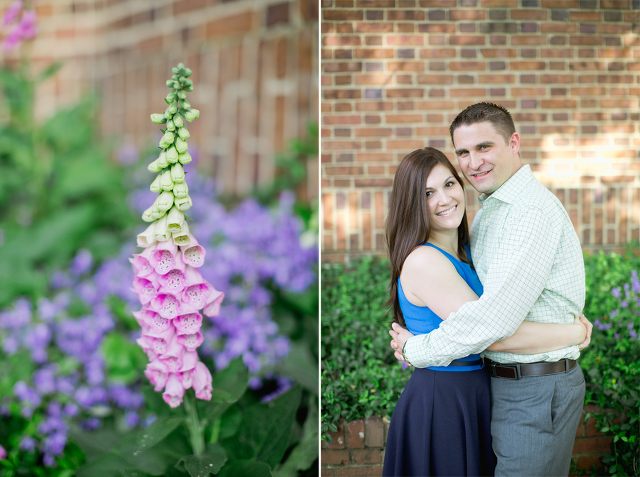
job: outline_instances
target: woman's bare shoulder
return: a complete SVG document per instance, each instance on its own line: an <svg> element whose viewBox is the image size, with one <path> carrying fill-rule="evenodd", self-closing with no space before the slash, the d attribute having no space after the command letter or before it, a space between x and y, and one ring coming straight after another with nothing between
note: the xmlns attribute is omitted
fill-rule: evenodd
<svg viewBox="0 0 640 477"><path fill-rule="evenodd" d="M403 277L406 273L408 279L411 276L418 276L423 280L429 277L438 278L452 273L457 274L455 267L445 255L434 247L426 246L418 246L411 252L405 261L403 268Z"/></svg>

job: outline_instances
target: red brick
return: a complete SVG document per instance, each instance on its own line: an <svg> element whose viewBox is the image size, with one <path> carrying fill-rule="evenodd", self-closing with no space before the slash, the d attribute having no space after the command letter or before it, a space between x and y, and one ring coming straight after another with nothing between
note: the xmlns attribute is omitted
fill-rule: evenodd
<svg viewBox="0 0 640 477"><path fill-rule="evenodd" d="M393 58L395 50L393 49L375 48L377 49L355 49L355 57L360 59L383 58Z"/></svg>
<svg viewBox="0 0 640 477"><path fill-rule="evenodd" d="M390 161L390 154L386 153L360 153L356 155L356 161L361 162L386 162Z"/></svg>
<svg viewBox="0 0 640 477"><path fill-rule="evenodd" d="M362 33L390 33L394 31L394 24L390 22L362 22L356 24L356 31Z"/></svg>
<svg viewBox="0 0 640 477"><path fill-rule="evenodd" d="M631 8L631 0L600 0L600 8L605 9L612 9L625 10Z"/></svg>
<svg viewBox="0 0 640 477"><path fill-rule="evenodd" d="M373 416L365 420L365 447L384 447L384 424L381 418L377 416ZM372 169L370 166L369 170L370 174Z"/></svg>
<svg viewBox="0 0 640 477"><path fill-rule="evenodd" d="M545 62L537 61L511 61L509 64L509 68L512 70L545 70Z"/></svg>
<svg viewBox="0 0 640 477"><path fill-rule="evenodd" d="M370 127L372 128L359 128L355 130L355 137L387 137L392 135L392 128L376 128Z"/></svg>
<svg viewBox="0 0 640 477"><path fill-rule="evenodd" d="M355 179L355 187L371 188L378 187L383 187L387 188L392 186L392 179ZM364 443L359 441L355 447L364 447ZM353 449L354 445L350 439L349 443L349 447ZM359 439L359 433L358 436Z"/></svg>
<svg viewBox="0 0 640 477"><path fill-rule="evenodd" d="M343 450L325 449L321 449L321 465L334 465L349 464L349 451L345 449Z"/></svg>
<svg viewBox="0 0 640 477"><path fill-rule="evenodd" d="M416 97L423 97L424 93L424 89L388 89L385 92L387 97L390 98Z"/></svg>
<svg viewBox="0 0 640 477"><path fill-rule="evenodd" d="M348 467L346 467L337 469L337 473L338 477L375 477L382 476L382 465L378 465L376 466Z"/></svg>
<svg viewBox="0 0 640 477"><path fill-rule="evenodd" d="M244 34L252 30L255 25L255 15L253 11L249 11L218 19L210 22L206 23L206 37L210 39L225 36Z"/></svg>
<svg viewBox="0 0 640 477"><path fill-rule="evenodd" d="M584 470L590 471L595 464L597 470L599 468L603 465L601 461L602 456L592 455L580 455L577 460L577 467Z"/></svg>
<svg viewBox="0 0 640 477"><path fill-rule="evenodd" d="M577 438L575 441L572 454L577 454L594 453L599 452L606 453L610 452L610 448L614 438L608 437L595 437L591 438Z"/></svg>
<svg viewBox="0 0 640 477"><path fill-rule="evenodd" d="M396 61L392 62L387 62L387 71L407 71L418 72L423 71L425 67L425 63L421 61L418 62L414 61Z"/></svg>
<svg viewBox="0 0 640 477"><path fill-rule="evenodd" d="M386 122L391 124L396 123L419 123L423 121L423 116L419 114L408 114L402 115L390 114L386 114Z"/></svg>
<svg viewBox="0 0 640 477"><path fill-rule="evenodd" d="M482 62L474 61L451 61L449 64L449 69L453 71L482 71L486 70L486 62L480 61Z"/></svg>
<svg viewBox="0 0 640 477"><path fill-rule="evenodd" d="M324 20L333 21L352 21L363 20L363 10L331 9L325 9L322 11Z"/></svg>
<svg viewBox="0 0 640 477"><path fill-rule="evenodd" d="M491 84L495 85L500 84L511 84L515 82L515 75L509 74L494 74L484 75L480 74L479 77L479 82L483 84Z"/></svg>
<svg viewBox="0 0 640 477"><path fill-rule="evenodd" d="M602 17L602 13L597 11L590 12L586 11L579 11L575 12L570 12L570 21L575 22L573 21L594 22L601 21Z"/></svg>
<svg viewBox="0 0 640 477"><path fill-rule="evenodd" d="M451 10L449 13L449 17L451 21L470 20L485 20L487 14L486 10Z"/></svg>
<svg viewBox="0 0 640 477"><path fill-rule="evenodd" d="M357 7L364 8L393 8L395 5L395 0L357 0Z"/></svg>
<svg viewBox="0 0 640 477"><path fill-rule="evenodd" d="M353 450L352 453L354 462L360 464L373 464L382 463L381 454L381 449L363 449L361 450Z"/></svg>
<svg viewBox="0 0 640 477"><path fill-rule="evenodd" d="M510 16L512 20L547 20L549 15L547 10L532 10L529 9L525 10L510 10Z"/></svg>
<svg viewBox="0 0 640 477"><path fill-rule="evenodd" d="M451 35L449 38L449 44L454 45L485 45L485 35Z"/></svg>

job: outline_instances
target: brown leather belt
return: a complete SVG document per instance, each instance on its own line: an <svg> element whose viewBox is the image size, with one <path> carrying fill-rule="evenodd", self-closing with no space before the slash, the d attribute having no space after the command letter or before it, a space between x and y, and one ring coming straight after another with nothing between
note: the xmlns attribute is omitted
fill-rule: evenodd
<svg viewBox="0 0 640 477"><path fill-rule="evenodd" d="M491 377L497 377L517 380L523 377L536 376L541 376L565 373L573 369L578 364L574 359L565 359L555 362L516 363L503 364L494 362L485 358L485 367Z"/></svg>

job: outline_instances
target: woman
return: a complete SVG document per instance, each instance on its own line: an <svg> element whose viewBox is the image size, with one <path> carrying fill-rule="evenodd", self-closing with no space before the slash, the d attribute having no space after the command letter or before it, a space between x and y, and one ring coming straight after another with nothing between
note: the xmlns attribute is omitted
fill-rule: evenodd
<svg viewBox="0 0 640 477"><path fill-rule="evenodd" d="M393 321L405 326L414 334L429 333L466 302L478 299L483 289L471 262L463 183L452 165L443 153L433 148L425 148L413 152L403 159L395 175L386 230L392 271L389 302L394 314ZM383 476L431 476L493 475L495 462L490 439L490 400L489 379L478 354L453 361L449 366L415 369L392 415L385 454ZM584 342L588 330L577 318L573 325L561 325L524 322L514 335L490 346L491 350L530 354L559 349ZM434 294L432 285L437 281L439 290L446 289Z"/></svg>

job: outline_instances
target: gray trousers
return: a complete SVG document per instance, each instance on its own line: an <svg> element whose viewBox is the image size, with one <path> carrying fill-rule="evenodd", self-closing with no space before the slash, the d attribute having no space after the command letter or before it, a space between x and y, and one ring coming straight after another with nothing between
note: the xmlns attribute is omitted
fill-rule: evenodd
<svg viewBox="0 0 640 477"><path fill-rule="evenodd" d="M585 384L583 373L578 365L568 373L547 376L525 377L519 380L500 378L491 378L491 432L494 451L497 457L495 477L531 477L544 476L555 477L568 475L575 436L584 404Z"/></svg>

